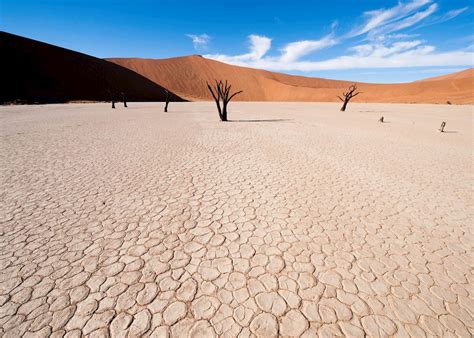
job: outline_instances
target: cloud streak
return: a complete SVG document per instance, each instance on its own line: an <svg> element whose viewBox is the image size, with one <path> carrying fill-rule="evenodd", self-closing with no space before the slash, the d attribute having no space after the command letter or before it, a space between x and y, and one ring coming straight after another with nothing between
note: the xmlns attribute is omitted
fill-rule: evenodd
<svg viewBox="0 0 474 338"><path fill-rule="evenodd" d="M398 5L387 9L379 9L370 11L363 13L366 20L361 26L357 27L349 32L347 36L349 37L353 37L362 35L378 29L384 26L384 25L392 23L402 19L411 14L415 11L421 8L426 5L431 3L431 0L416 0L406 3L399 2Z"/></svg>
<svg viewBox="0 0 474 338"><path fill-rule="evenodd" d="M377 36L402 30L403 29L411 27L423 20L435 12L438 8L438 4L431 4L426 10L418 12L401 20L388 24L384 26L369 33L369 37Z"/></svg>
<svg viewBox="0 0 474 338"><path fill-rule="evenodd" d="M306 40L293 42L286 45L282 50L282 54L279 60L282 62L292 62L297 60L304 56L309 54L315 51L332 46L337 44L337 40L329 36L327 36L319 40Z"/></svg>
<svg viewBox="0 0 474 338"><path fill-rule="evenodd" d="M390 8L373 10L363 13L364 22L340 37L336 37L334 32L319 39L294 41L283 46L277 55L268 55L272 45L272 39L267 37L253 34L249 36L249 49L248 53L237 55L213 54L203 55L208 58L236 65L279 71L293 71L310 72L324 70L362 69L381 68L438 67L447 67L472 66L474 58L474 52L472 48L450 51L438 52L434 46L427 44L416 35L403 33L403 30L420 26L438 10L438 5L431 0L413 0L408 2L401 2ZM334 46L344 41L365 35L364 43L352 47L343 55L323 60L306 60L309 56L317 51ZM452 10L432 20L442 22L449 20L466 11L466 7ZM336 20L331 26L333 31L337 25Z"/></svg>

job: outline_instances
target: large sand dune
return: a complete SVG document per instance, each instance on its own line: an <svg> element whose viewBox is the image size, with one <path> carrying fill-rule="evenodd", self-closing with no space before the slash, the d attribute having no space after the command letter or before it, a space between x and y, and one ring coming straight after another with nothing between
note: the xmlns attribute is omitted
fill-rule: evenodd
<svg viewBox="0 0 474 338"><path fill-rule="evenodd" d="M130 69L138 73L186 98L193 100L207 100L212 99L206 88L206 82L212 82L216 79L226 79L237 89L245 91L242 95L237 96L235 100L264 101L337 101L338 97L352 82L289 75L230 65L195 55L166 59L114 58L108 60ZM444 103L449 102L456 104L474 103L474 76L472 70L468 70L460 76L452 75L427 82L418 82L398 84L375 84L359 83L359 88L363 93L354 99L355 102L429 103Z"/></svg>
<svg viewBox="0 0 474 338"><path fill-rule="evenodd" d="M80 53L0 31L0 52L1 58L0 73L2 77L2 90L0 94L0 103L11 102L17 100L29 103L39 102L52 103L74 101L102 101L109 100L113 97L118 101L123 91L129 101L164 101L165 93L162 87L143 76L128 69L107 61ZM178 96L172 95L172 100L180 100Z"/></svg>
<svg viewBox="0 0 474 338"><path fill-rule="evenodd" d="M472 256L473 234L472 107L439 105L352 104L350 113L340 113L335 103L230 103L230 123L219 122L214 104L210 102L171 103L169 113L162 113L162 104L138 103L113 111L107 103L0 107L0 186L0 337L46 336L134 337L248 337L252 334L262 337L365 337L472 337L474 312ZM435 132L442 120L447 121L446 133ZM376 122L382 113L388 123Z"/></svg>

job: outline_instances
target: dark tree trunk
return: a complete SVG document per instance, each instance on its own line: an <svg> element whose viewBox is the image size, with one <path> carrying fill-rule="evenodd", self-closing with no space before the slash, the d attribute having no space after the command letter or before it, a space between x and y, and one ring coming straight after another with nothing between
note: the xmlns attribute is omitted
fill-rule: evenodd
<svg viewBox="0 0 474 338"><path fill-rule="evenodd" d="M224 103L222 112L221 121L228 121L227 116L227 105L228 104Z"/></svg>
<svg viewBox="0 0 474 338"><path fill-rule="evenodd" d="M350 101L346 100L345 100L340 110L341 111L345 111L348 103Z"/></svg>
<svg viewBox="0 0 474 338"><path fill-rule="evenodd" d="M124 92L122 92L121 95L121 96L125 109L127 106L126 98Z"/></svg>
<svg viewBox="0 0 474 338"><path fill-rule="evenodd" d="M115 109L115 102L116 101L112 100L112 109Z"/></svg>
<svg viewBox="0 0 474 338"><path fill-rule="evenodd" d="M217 107L220 120L222 121L222 110L220 105L220 101L216 101L216 105Z"/></svg>
<svg viewBox="0 0 474 338"><path fill-rule="evenodd" d="M164 112L168 112L168 107L170 96L169 91L166 90L166 96L165 103Z"/></svg>

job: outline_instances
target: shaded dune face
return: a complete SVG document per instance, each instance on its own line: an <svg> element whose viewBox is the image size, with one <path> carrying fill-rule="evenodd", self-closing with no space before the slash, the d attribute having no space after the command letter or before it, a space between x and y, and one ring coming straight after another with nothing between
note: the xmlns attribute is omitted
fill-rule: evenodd
<svg viewBox="0 0 474 338"><path fill-rule="evenodd" d="M120 101L122 91L128 101L164 101L166 96L165 90L162 86L131 70L107 61L80 53L0 31L0 52L2 56L1 70L2 80L5 85L0 94L0 103L11 102L17 100L27 103L56 103L72 101L101 101L114 99ZM171 101L182 101L181 97L171 94Z"/></svg>
<svg viewBox="0 0 474 338"><path fill-rule="evenodd" d="M164 59L114 58L108 60L132 70L190 100L212 100L205 83L221 79L229 80L235 90L245 91L234 99L242 101L310 101L333 102L339 101L337 96L347 89L353 82L290 75L230 65L202 57L197 55ZM474 103L473 83L474 75L471 69L466 71L453 74L429 81L423 81L399 84L380 84L356 83L362 94L355 98L353 102L422 103L445 103L449 101L456 104Z"/></svg>

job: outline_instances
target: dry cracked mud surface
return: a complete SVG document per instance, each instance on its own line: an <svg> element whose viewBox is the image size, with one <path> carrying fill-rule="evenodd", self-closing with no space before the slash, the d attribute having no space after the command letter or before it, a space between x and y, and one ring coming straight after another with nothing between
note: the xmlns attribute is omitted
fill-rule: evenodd
<svg viewBox="0 0 474 338"><path fill-rule="evenodd" d="M161 103L130 103L129 108L110 109L109 104L83 104L0 107L1 212L0 245L0 336L104 337L145 336L155 337L338 336L450 336L470 337L474 332L473 269L473 199L472 106L352 104L344 114L336 104L282 103L231 103L229 116L237 122L219 123L213 102L170 104L170 113L163 113ZM447 121L446 134L435 132L442 121ZM387 123L376 123L383 114Z"/></svg>

